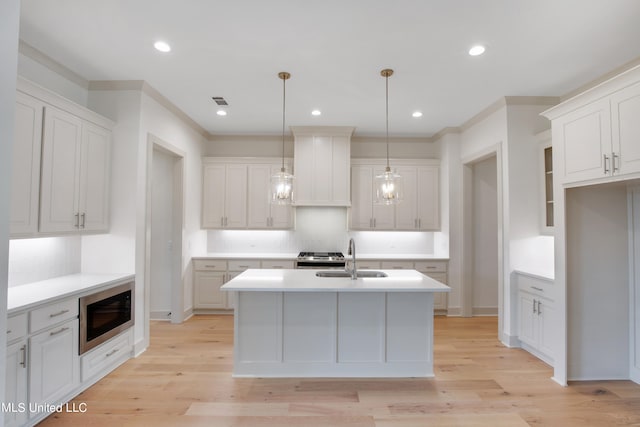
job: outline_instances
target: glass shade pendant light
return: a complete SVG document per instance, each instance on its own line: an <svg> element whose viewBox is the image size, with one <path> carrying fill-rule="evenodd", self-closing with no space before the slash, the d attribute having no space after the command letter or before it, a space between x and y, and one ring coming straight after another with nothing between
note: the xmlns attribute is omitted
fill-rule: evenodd
<svg viewBox="0 0 640 427"><path fill-rule="evenodd" d="M279 173L277 173L270 178L270 202L273 204L286 205L292 203L293 195L293 182L294 176L286 172L284 156L285 138L286 87L286 82L290 77L290 73L286 72L278 72L278 77L283 80L283 104L282 127L282 165Z"/></svg>
<svg viewBox="0 0 640 427"><path fill-rule="evenodd" d="M383 69L380 74L385 77L386 89L386 167L383 173L375 176L375 202L378 204L390 205L399 203L402 199L403 195L403 181L401 176L391 170L389 163L389 143L388 94L388 79L393 74L393 70L389 69Z"/></svg>

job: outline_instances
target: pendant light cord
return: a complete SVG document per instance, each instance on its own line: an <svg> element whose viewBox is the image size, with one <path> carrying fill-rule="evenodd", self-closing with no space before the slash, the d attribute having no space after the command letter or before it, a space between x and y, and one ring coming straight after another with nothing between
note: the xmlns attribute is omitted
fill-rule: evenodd
<svg viewBox="0 0 640 427"><path fill-rule="evenodd" d="M386 87L386 109L385 113L386 119L386 157L387 159L386 170L390 170L389 161L389 114L388 112L389 108L388 103L389 105L388 96L388 84L389 76L388 73L385 77Z"/></svg>
<svg viewBox="0 0 640 427"><path fill-rule="evenodd" d="M282 162L281 171L284 172L285 170L284 162L285 146L285 122L286 100L286 78L283 78L283 106L282 129Z"/></svg>

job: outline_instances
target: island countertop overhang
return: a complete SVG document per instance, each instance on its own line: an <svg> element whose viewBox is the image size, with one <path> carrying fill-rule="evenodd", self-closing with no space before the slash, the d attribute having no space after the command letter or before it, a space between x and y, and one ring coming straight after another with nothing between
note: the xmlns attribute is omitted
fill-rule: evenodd
<svg viewBox="0 0 640 427"><path fill-rule="evenodd" d="M358 278L354 280L347 277L331 278L315 276L319 270L291 269L247 269L220 288L225 291L298 292L450 292L450 287L415 270L379 270L387 274L387 277L379 278Z"/></svg>

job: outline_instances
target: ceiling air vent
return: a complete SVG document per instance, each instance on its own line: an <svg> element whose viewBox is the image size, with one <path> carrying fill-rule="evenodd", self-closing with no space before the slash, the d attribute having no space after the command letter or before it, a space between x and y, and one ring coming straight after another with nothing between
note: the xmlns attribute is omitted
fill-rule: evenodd
<svg viewBox="0 0 640 427"><path fill-rule="evenodd" d="M228 105L227 101L222 97L212 97L212 99L217 103L215 104L220 105L224 106Z"/></svg>

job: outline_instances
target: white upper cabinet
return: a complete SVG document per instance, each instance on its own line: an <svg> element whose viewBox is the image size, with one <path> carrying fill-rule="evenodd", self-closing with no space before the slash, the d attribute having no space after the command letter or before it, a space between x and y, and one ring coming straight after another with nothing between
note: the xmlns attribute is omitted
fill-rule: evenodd
<svg viewBox="0 0 640 427"><path fill-rule="evenodd" d="M44 104L38 100L18 91L17 96L15 118L15 136L13 148L10 212L10 231L11 237L16 237L34 235L38 228L38 218L39 198L42 125Z"/></svg>
<svg viewBox="0 0 640 427"><path fill-rule="evenodd" d="M396 230L419 231L434 231L440 229L439 172L439 160L391 160L391 168L402 176L404 187L403 198L401 202L395 205L386 205L376 204L374 200L374 177L384 171L386 163L382 160L372 160L358 159L352 161L352 190L351 229L360 230Z"/></svg>
<svg viewBox="0 0 640 427"><path fill-rule="evenodd" d="M612 165L613 173L626 174L640 172L640 83L629 88L618 92L611 97L612 126L612 150L615 156L612 160L616 162Z"/></svg>
<svg viewBox="0 0 640 427"><path fill-rule="evenodd" d="M247 224L247 166L243 164L228 164L217 162L212 162L205 160L203 167L203 197L202 228L246 228Z"/></svg>
<svg viewBox="0 0 640 427"><path fill-rule="evenodd" d="M291 127L295 137L294 148L294 203L298 206L350 206L350 141L354 128L350 127Z"/></svg>
<svg viewBox="0 0 640 427"><path fill-rule="evenodd" d="M47 233L87 231L107 231L109 211L109 187L110 131L95 125L67 112L51 106L46 106L42 150L41 200L40 209L40 231Z"/></svg>
<svg viewBox="0 0 640 427"><path fill-rule="evenodd" d="M248 228L257 229L284 229L292 227L292 209L291 205L283 205L271 204L269 196L270 184L271 176L279 172L282 164L265 163L263 164L248 164ZM285 166L286 170L291 171L291 166L289 162Z"/></svg>
<svg viewBox="0 0 640 427"><path fill-rule="evenodd" d="M586 184L636 178L640 177L640 103L640 67L636 67L599 85L544 112L544 116L552 120L552 136L554 159L554 176L563 184Z"/></svg>
<svg viewBox="0 0 640 427"><path fill-rule="evenodd" d="M374 177L384 172L384 166L380 165L375 166L371 165L353 165L351 172L352 199L351 210L351 228L365 230L373 229L382 230L393 230L395 227L395 211L393 206L389 205L376 204L373 196L374 192Z"/></svg>

